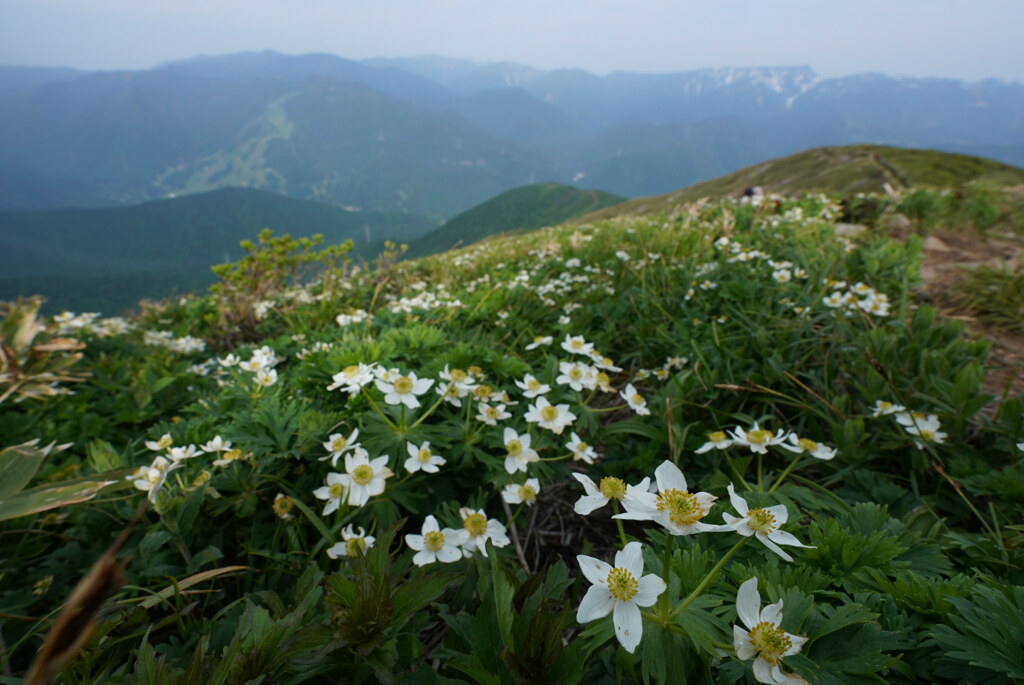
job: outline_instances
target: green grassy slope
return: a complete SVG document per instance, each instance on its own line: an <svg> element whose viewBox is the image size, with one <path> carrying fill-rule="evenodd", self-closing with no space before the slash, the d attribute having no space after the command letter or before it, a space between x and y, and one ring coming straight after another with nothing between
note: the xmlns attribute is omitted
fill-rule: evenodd
<svg viewBox="0 0 1024 685"><path fill-rule="evenodd" d="M986 181L1000 185L1024 184L1024 170L984 158L927 150L908 149L874 145L817 148L743 168L735 172L663 195L635 199L601 210L586 218L594 220L624 214L634 215L668 210L673 206L707 197L714 199L740 195L748 187L761 186L765 192L796 195L812 191L835 193L880 192L887 182L892 188L921 187L955 187L974 181Z"/></svg>
<svg viewBox="0 0 1024 685"><path fill-rule="evenodd" d="M301 237L321 233L329 244L352 239L359 245L388 239L409 240L433 228L433 222L423 217L398 213L350 212L337 207L244 188L227 189L119 208L44 210L0 213L0 250L5 256L5 267L0 277L0 299L39 293L49 297L51 308L62 306L110 311L133 305L139 297L154 297L207 284L209 266L240 257L239 241L253 238L264 227ZM90 292L98 296L90 301Z"/></svg>
<svg viewBox="0 0 1024 685"><path fill-rule="evenodd" d="M590 191L555 183L538 183L509 190L457 216L410 244L408 256L422 256L444 251L457 245L465 246L495 234L520 229L531 229L558 224L583 214L622 202L623 198L603 191Z"/></svg>

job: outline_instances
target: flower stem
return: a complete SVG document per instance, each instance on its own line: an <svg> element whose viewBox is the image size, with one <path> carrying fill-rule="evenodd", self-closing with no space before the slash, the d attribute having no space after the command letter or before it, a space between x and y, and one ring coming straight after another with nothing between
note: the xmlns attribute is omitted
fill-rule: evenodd
<svg viewBox="0 0 1024 685"><path fill-rule="evenodd" d="M750 538L748 537L742 537L719 561L706 575L700 583L681 604L674 609L670 615L674 615L681 612L699 596L707 586L721 570Z"/></svg>
<svg viewBox="0 0 1024 685"><path fill-rule="evenodd" d="M667 590L669 586L672 555L674 544L674 536L670 535L667 538L663 554L662 567L662 579ZM669 592L665 591L659 599L659 612L664 621L670 616L669 609Z"/></svg>
<svg viewBox="0 0 1024 685"><path fill-rule="evenodd" d="M441 395L437 401L418 419L409 427L410 430L416 427L436 410L444 400L446 396Z"/></svg>
<svg viewBox="0 0 1024 685"><path fill-rule="evenodd" d="M802 461L802 455L798 455L785 469L768 491L769 494L774 492L782 483L794 469L798 463Z"/></svg>
<svg viewBox="0 0 1024 685"><path fill-rule="evenodd" d="M387 424L391 428L396 431L398 430L397 425L391 421L387 415L382 411L369 393L364 393L371 407Z"/></svg>
<svg viewBox="0 0 1024 685"><path fill-rule="evenodd" d="M625 534L623 525L621 519L614 519L616 523L619 536L622 547L625 547L627 543L627 539ZM619 514L619 507L618 500L611 500L614 514Z"/></svg>

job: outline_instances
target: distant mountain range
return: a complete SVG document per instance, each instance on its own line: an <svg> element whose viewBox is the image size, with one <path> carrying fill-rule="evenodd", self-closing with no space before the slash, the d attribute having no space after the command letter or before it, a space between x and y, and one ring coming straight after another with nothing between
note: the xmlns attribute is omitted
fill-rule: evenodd
<svg viewBox="0 0 1024 685"><path fill-rule="evenodd" d="M873 74L824 79L806 67L715 69L664 74L614 73L601 77L579 70L544 71L509 63L481 65L455 59L433 57L355 61L331 55L286 56L270 51L184 60L143 71L85 73L67 69L0 67L0 210L115 206L239 185L365 211L396 211L440 221L513 187L543 181L582 185L630 197L662 193L725 174L740 167L816 146L875 143L977 154L1024 166L1024 85L994 81L971 83L941 79L912 79Z"/></svg>

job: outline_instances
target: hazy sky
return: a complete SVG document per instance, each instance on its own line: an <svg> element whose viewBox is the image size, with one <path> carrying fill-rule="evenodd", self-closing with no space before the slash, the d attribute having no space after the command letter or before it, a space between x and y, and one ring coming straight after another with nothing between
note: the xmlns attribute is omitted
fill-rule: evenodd
<svg viewBox="0 0 1024 685"><path fill-rule="evenodd" d="M725 66L766 66L808 64L824 76L873 71L914 76L943 76L975 80L991 77L1024 82L1024 0L638 0L0 0L0 64L63 65L87 69L136 69L199 54L211 55L270 48L288 54L327 52L354 59L437 54L483 61L514 61L545 69L577 66L600 74L615 70L658 72Z"/></svg>

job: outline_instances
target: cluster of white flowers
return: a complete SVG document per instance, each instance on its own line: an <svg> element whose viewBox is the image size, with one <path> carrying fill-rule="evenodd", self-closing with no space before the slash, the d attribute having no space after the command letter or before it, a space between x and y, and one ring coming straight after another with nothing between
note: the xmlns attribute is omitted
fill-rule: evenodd
<svg viewBox="0 0 1024 685"><path fill-rule="evenodd" d="M836 455L836 449L810 439L801 437L794 432L789 432L779 429L775 433L760 427L756 421L750 431L738 426L727 433L723 431L715 431L708 434L706 442L694 451L699 454L715 449L723 450L736 445L744 446L754 453L767 454L769 446L776 446L797 454L807 454L820 460L832 460Z"/></svg>
<svg viewBox="0 0 1024 685"><path fill-rule="evenodd" d="M190 336L184 336L175 338L171 332L167 331L158 331L146 330L143 335L143 342L148 345L155 346L159 346L180 354L187 354L204 351L206 347L206 343L201 339Z"/></svg>
<svg viewBox="0 0 1024 685"><path fill-rule="evenodd" d="M338 315L335 320L338 325L343 328L354 324L361 323L370 319L371 315L366 310L358 309L350 313L343 313Z"/></svg>
<svg viewBox="0 0 1024 685"><path fill-rule="evenodd" d="M918 449L924 449L927 443L942 444L949 435L941 430L941 423L937 415L916 411L907 411L906 407L882 400L876 400L875 405L872 409L872 417L891 415L907 434L911 436Z"/></svg>
<svg viewBox="0 0 1024 685"><path fill-rule="evenodd" d="M880 317L888 316L891 308L890 299L886 294L878 291L862 282L858 282L848 287L845 281L827 280L826 284L833 291L821 300L826 307L834 309L859 310Z"/></svg>

